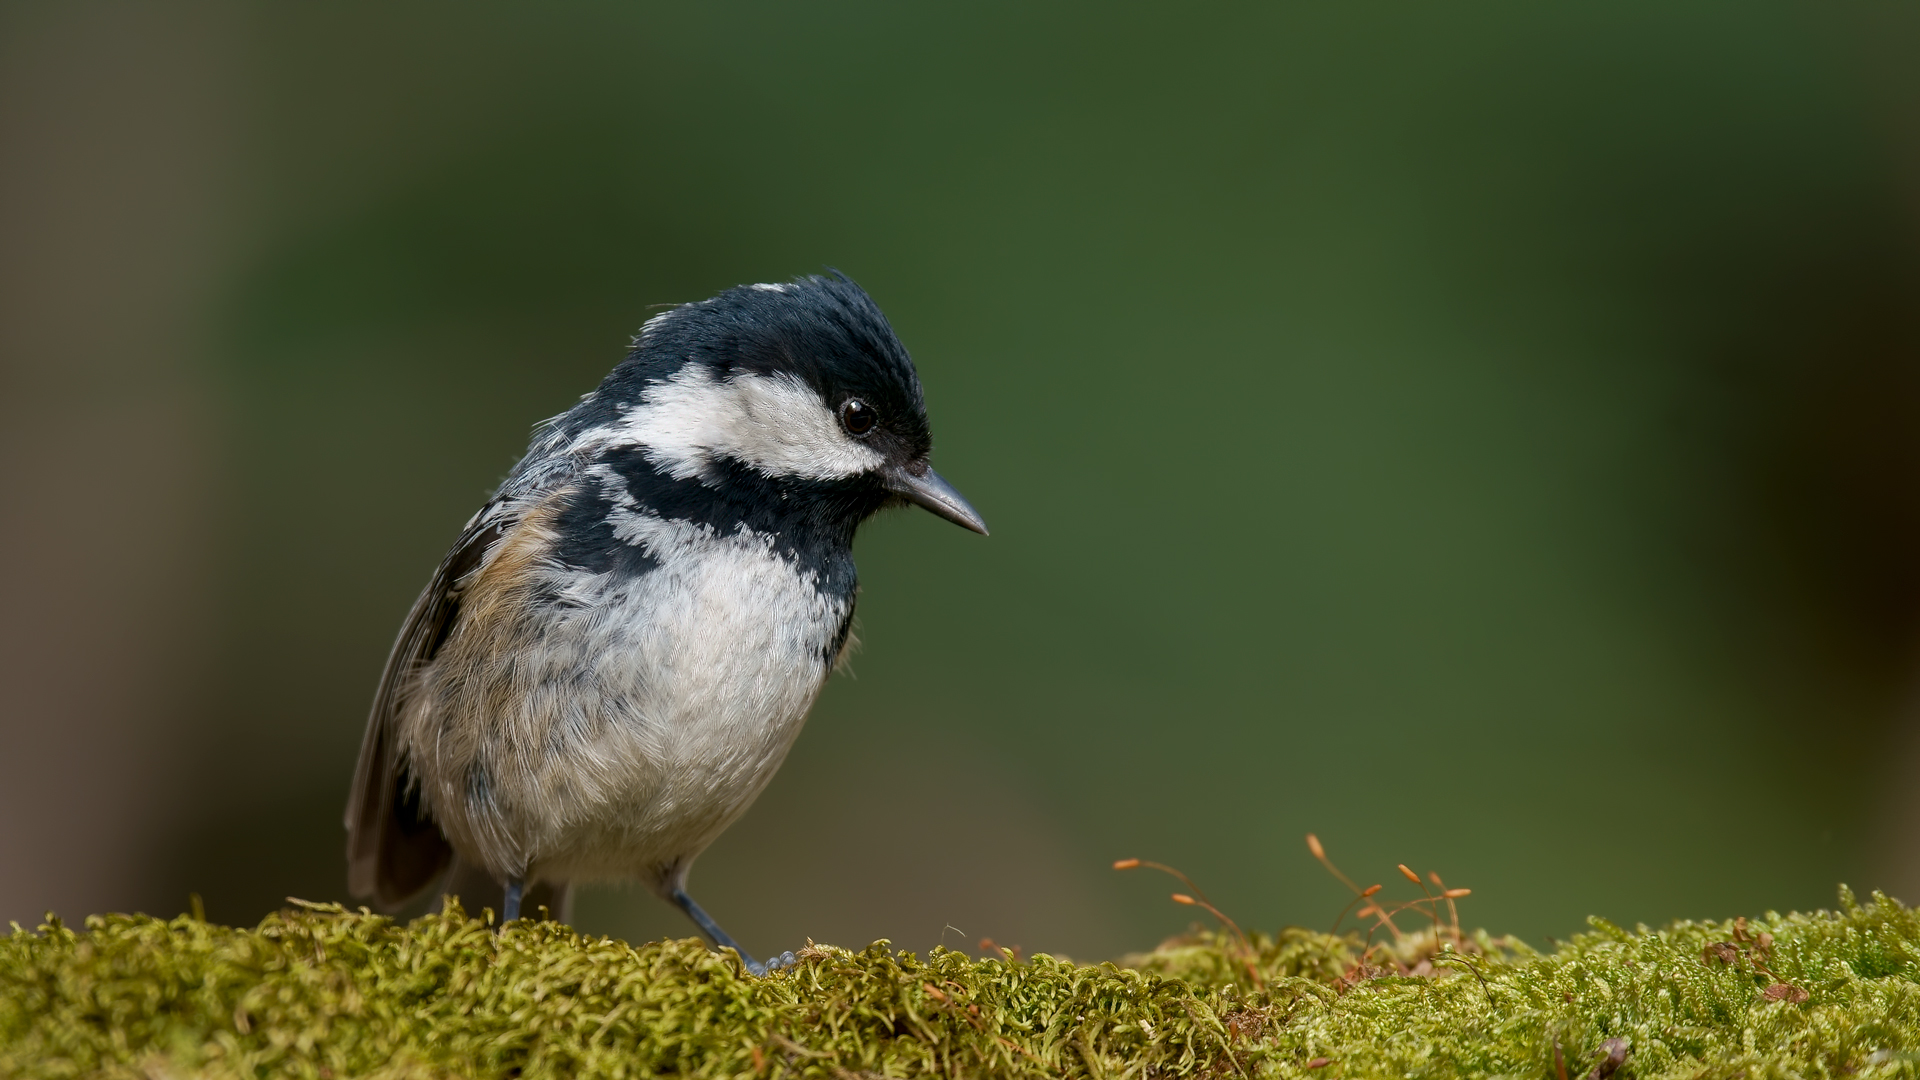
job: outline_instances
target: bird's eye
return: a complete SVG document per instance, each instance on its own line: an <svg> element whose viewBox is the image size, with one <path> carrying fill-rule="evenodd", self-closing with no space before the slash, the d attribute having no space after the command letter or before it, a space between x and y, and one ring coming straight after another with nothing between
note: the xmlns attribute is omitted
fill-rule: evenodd
<svg viewBox="0 0 1920 1080"><path fill-rule="evenodd" d="M850 435L861 437L871 432L877 422L877 412L858 398L848 400L840 407L840 418L844 428Z"/></svg>

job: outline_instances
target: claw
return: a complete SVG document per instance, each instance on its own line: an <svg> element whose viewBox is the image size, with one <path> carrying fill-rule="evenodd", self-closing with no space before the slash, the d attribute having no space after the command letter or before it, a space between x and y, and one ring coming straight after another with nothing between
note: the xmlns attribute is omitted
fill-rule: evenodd
<svg viewBox="0 0 1920 1080"><path fill-rule="evenodd" d="M794 953L789 950L776 956L771 957L764 963L755 962L749 965L749 972L756 976L763 976L795 966L798 961Z"/></svg>

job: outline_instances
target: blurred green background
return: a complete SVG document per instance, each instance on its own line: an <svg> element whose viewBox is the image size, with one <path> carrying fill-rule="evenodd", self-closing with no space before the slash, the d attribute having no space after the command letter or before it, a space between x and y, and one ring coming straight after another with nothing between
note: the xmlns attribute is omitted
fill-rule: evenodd
<svg viewBox="0 0 1920 1080"><path fill-rule="evenodd" d="M1462 920L1541 941L1598 914L1626 923L1825 905L1839 880L1920 900L1920 752L1912 704L1920 655L1920 20L1910 5L1747 3L976 4L7 3L0 21L0 347L8 476L0 617L0 920L129 908L172 914L197 890L216 920L251 922L289 896L345 900L340 813L371 689L397 624L452 536L523 449L528 428L595 385L654 306L836 265L875 295L919 363L937 438L936 462L994 525L987 541L918 513L886 517L860 537L862 647L761 803L699 862L693 892L749 946L997 941L1094 959L1145 946L1190 921L1163 881L1108 870L1123 855L1177 863L1244 924L1330 923L1345 894L1304 852L1308 830L1364 885L1404 861L1474 890ZM598 888L581 901L581 926L636 937L691 933L681 918L641 892Z"/></svg>

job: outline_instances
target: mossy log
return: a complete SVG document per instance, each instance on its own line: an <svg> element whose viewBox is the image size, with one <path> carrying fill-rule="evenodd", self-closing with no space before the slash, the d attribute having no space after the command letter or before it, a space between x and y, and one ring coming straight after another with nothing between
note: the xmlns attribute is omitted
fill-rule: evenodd
<svg viewBox="0 0 1920 1080"><path fill-rule="evenodd" d="M1510 940L1432 929L1368 951L1360 938L1295 929L1241 940L1201 930L1118 964L1080 965L1046 956L977 958L938 948L924 958L877 943L860 952L814 946L795 968L760 979L694 940L633 945L528 921L498 931L457 909L405 923L324 904L275 913L253 929L224 928L192 917L94 916L79 930L56 921L0 939L0 1077L44 1077L468 1077L1200 1076L1641 1078L1894 1076L1920 1069L1920 916L1881 895L1862 905L1843 889L1840 910L1628 931L1604 922L1548 954Z"/></svg>

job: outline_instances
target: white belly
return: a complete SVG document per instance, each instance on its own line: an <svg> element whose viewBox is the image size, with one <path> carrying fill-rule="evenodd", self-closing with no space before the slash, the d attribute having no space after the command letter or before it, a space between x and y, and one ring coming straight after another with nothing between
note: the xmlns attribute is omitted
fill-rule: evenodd
<svg viewBox="0 0 1920 1080"><path fill-rule="evenodd" d="M698 526L637 517L626 523L659 565L639 577L546 574L544 588L561 599L534 609L545 613L494 644L515 654L510 666L487 668L484 706L457 678L428 680L450 687L444 707L488 714L462 720L481 729L467 753L441 754L433 812L457 847L499 873L560 880L640 878L662 892L679 884L694 857L745 811L783 761L831 667L831 649L851 609L851 598L824 595L762 535L743 532L724 537ZM478 786L452 774L478 768L487 780ZM441 805L465 782L459 809Z"/></svg>

